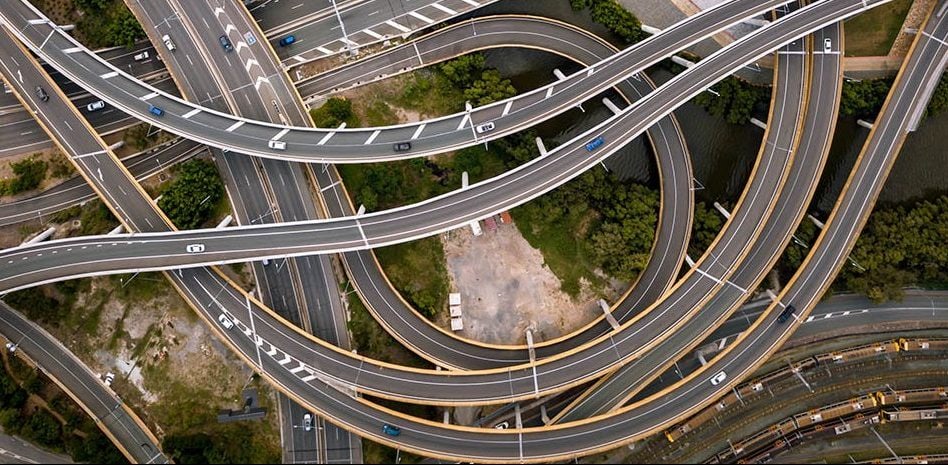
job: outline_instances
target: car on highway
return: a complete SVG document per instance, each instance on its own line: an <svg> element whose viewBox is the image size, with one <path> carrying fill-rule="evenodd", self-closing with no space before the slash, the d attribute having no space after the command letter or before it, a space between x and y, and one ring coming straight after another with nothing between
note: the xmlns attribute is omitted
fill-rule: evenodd
<svg viewBox="0 0 948 465"><path fill-rule="evenodd" d="M49 97L44 88L40 86L36 86L34 90L35 94L40 100L44 102L48 101Z"/></svg>
<svg viewBox="0 0 948 465"><path fill-rule="evenodd" d="M228 330L234 328L234 323L223 313L219 315L218 320L223 327Z"/></svg>
<svg viewBox="0 0 948 465"><path fill-rule="evenodd" d="M303 426L304 430L308 432L312 430L313 420L313 416L309 413L305 413L303 419Z"/></svg>
<svg viewBox="0 0 948 465"><path fill-rule="evenodd" d="M710 383L715 386L719 384L725 380L727 376L726 377L726 372L722 371L715 375L710 379Z"/></svg>
<svg viewBox="0 0 948 465"><path fill-rule="evenodd" d="M382 431L386 434L392 436L399 436L401 431L399 427L387 424L383 424Z"/></svg>
<svg viewBox="0 0 948 465"><path fill-rule="evenodd" d="M475 127L476 132L479 134L485 133L491 131L496 128L493 122L488 122L479 125Z"/></svg>
<svg viewBox="0 0 948 465"><path fill-rule="evenodd" d="M604 142L604 138L601 136L599 136L594 139L585 145L587 151L591 152L602 146Z"/></svg>
<svg viewBox="0 0 948 465"><path fill-rule="evenodd" d="M198 243L194 243L196 244L188 244L186 247L186 251L189 253L200 253L205 251L205 247L204 244Z"/></svg>
<svg viewBox="0 0 948 465"><path fill-rule="evenodd" d="M168 50L169 51L173 52L177 49L175 45L168 34L164 34L161 39L162 41L165 45Z"/></svg>
<svg viewBox="0 0 948 465"><path fill-rule="evenodd" d="M829 38L825 38L824 41L824 53L828 53L832 52L832 40Z"/></svg>
<svg viewBox="0 0 948 465"><path fill-rule="evenodd" d="M137 61L142 61L148 59L150 55L149 55L148 51L141 51L143 52L134 55L134 60Z"/></svg>
<svg viewBox="0 0 948 465"><path fill-rule="evenodd" d="M395 143L393 146L393 150L396 152L403 152L411 150L411 143L407 142L398 142L400 143Z"/></svg>
<svg viewBox="0 0 948 465"><path fill-rule="evenodd" d="M296 39L294 35L289 35L284 37L279 40L279 44L281 47L285 47L295 43Z"/></svg>
<svg viewBox="0 0 948 465"><path fill-rule="evenodd" d="M106 105L104 101L100 100L91 103L86 106L87 110L91 112L103 109Z"/></svg>
<svg viewBox="0 0 948 465"><path fill-rule="evenodd" d="M14 353L17 349L17 344L11 343L13 342L7 342L5 345L6 349L11 353Z"/></svg>
<svg viewBox="0 0 948 465"><path fill-rule="evenodd" d="M115 373L109 372L104 375L104 384L107 386L111 386L114 381L115 377Z"/></svg>
<svg viewBox="0 0 948 465"><path fill-rule="evenodd" d="M275 150L285 150L286 146L286 142L277 140L269 140L268 143L268 147Z"/></svg>
<svg viewBox="0 0 948 465"><path fill-rule="evenodd" d="M792 305L787 305L778 317L778 323L784 323L790 319L796 311L795 307Z"/></svg>
<svg viewBox="0 0 948 465"><path fill-rule="evenodd" d="M153 105L149 105L149 112L155 115L160 117L164 114L164 110L160 108Z"/></svg>
<svg viewBox="0 0 948 465"><path fill-rule="evenodd" d="M223 35L219 36L219 42L223 48L225 52L229 52L233 51L233 46L232 44L226 35Z"/></svg>
<svg viewBox="0 0 948 465"><path fill-rule="evenodd" d="M508 429L509 427L509 422L505 421L499 423L494 426L495 429Z"/></svg>

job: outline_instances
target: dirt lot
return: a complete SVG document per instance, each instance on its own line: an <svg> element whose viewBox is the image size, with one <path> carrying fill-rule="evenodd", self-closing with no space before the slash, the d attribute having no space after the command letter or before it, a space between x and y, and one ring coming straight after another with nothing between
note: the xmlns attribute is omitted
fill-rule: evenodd
<svg viewBox="0 0 948 465"><path fill-rule="evenodd" d="M547 340L577 329L599 315L597 297L585 288L577 302L560 290L560 281L544 263L540 251L531 247L521 235L515 224L499 224L495 231L484 230L483 235L474 237L469 226L444 234L445 252L453 292L461 293L464 330L458 333L462 336L480 341L505 344L525 343L525 329L535 327L535 340ZM440 323L447 328L451 326L445 317Z"/></svg>
<svg viewBox="0 0 948 465"><path fill-rule="evenodd" d="M89 288L77 294L77 311L58 327L46 328L98 373L113 372L116 376L113 388L140 413L149 425L157 424L156 432L175 433L187 430L199 431L215 427L217 409L239 408L241 391L253 372L219 342L206 325L177 294L160 273L148 273L129 278L93 278ZM254 441L266 448L277 447L279 441L275 410L271 411L263 422L248 423L245 427L256 431ZM273 390L256 382L262 402L273 407Z"/></svg>

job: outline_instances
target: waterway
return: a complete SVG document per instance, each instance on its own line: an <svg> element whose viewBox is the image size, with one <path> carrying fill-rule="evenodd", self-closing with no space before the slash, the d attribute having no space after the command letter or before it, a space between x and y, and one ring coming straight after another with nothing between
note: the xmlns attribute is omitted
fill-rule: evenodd
<svg viewBox="0 0 948 465"><path fill-rule="evenodd" d="M733 125L690 103L674 112L684 132L692 159L698 200L734 203L742 191L760 148L763 130L751 124ZM880 197L880 202L901 202L948 192L948 154L944 134L948 133L948 113L925 119L917 131L909 136ZM831 210L869 131L856 124L855 118L840 117L835 133L833 147L811 209L823 214ZM578 70L579 66L567 59L544 52L520 49L499 49L486 52L488 64L501 70L520 91L526 91L554 81L552 70L557 67L566 74ZM478 14L517 13L547 16L575 24L618 43L603 27L592 22L587 14L574 12L569 6L568 0L551 0L540 2L521 0L507 0L481 10ZM610 114L598 97L583 104L582 110L576 109L538 126L535 130L549 148L569 139L607 118ZM607 161L606 166L620 176L657 187L658 175L651 149L641 136ZM670 73L661 69L652 69L649 73L659 85L670 78ZM754 112L759 119L766 120L767 108L759 108ZM605 94L618 101L613 91Z"/></svg>

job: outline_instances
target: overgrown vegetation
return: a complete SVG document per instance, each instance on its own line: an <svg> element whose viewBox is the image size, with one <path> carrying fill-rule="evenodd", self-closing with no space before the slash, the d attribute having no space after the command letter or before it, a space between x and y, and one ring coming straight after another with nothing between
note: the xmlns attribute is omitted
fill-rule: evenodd
<svg viewBox="0 0 948 465"><path fill-rule="evenodd" d="M692 227L691 240L688 249L688 254L696 260L705 252L717 236L724 224L724 218L712 207L701 201L696 202Z"/></svg>
<svg viewBox="0 0 948 465"><path fill-rule="evenodd" d="M211 218L218 205L224 199L224 188L218 172L214 164L209 161L200 159L194 159L180 165L176 168L177 176L163 191L159 206L179 229L193 229L200 226Z"/></svg>
<svg viewBox="0 0 948 465"><path fill-rule="evenodd" d="M449 290L444 250L438 237L429 237L410 242L374 249L385 273L402 295L423 315L429 318L434 318L440 310L446 308L446 301Z"/></svg>
<svg viewBox="0 0 948 465"><path fill-rule="evenodd" d="M635 15L613 0L570 0L571 7L577 11L584 9L589 9L593 20L598 23L603 25L621 38L628 44L634 44L650 36L642 30L641 23Z"/></svg>
<svg viewBox="0 0 948 465"><path fill-rule="evenodd" d="M359 122L358 117L354 114L351 102L347 99L336 97L332 97L325 102L322 106L310 110L311 117L316 127L323 128L334 128L338 127L344 122L350 127L359 127Z"/></svg>
<svg viewBox="0 0 948 465"><path fill-rule="evenodd" d="M893 79L873 79L869 80L854 81L848 80L844 81L840 110L841 115L850 115L862 118L875 118L881 110L893 83ZM934 116L948 109L948 75L943 75L935 89L926 109L926 115Z"/></svg>
<svg viewBox="0 0 948 465"><path fill-rule="evenodd" d="M731 76L711 87L709 91L702 92L694 98L694 103L704 108L712 114L724 116L727 122L731 124L743 124L749 121L755 108L759 105L766 105L770 97L770 91L769 87L755 86Z"/></svg>
<svg viewBox="0 0 948 465"><path fill-rule="evenodd" d="M944 195L932 201L923 201L907 206L886 206L874 211L850 255L865 272L854 266L847 266L838 279L839 284L852 291L864 294L875 301L898 300L902 298L902 289L908 285L943 285L948 282L948 249L944 245L944 238L948 236L948 196Z"/></svg>
<svg viewBox="0 0 948 465"><path fill-rule="evenodd" d="M9 358L0 373L0 424L5 434L15 435L54 451L69 454L74 461L88 463L127 463L124 457L104 435L90 418L43 374L27 366L15 358ZM38 400L28 402L31 395Z"/></svg>
<svg viewBox="0 0 948 465"><path fill-rule="evenodd" d="M10 164L14 176L13 178L0 180L0 195L14 195L31 190L37 189L45 178L48 166L46 162L37 158L35 155Z"/></svg>
<svg viewBox="0 0 948 465"><path fill-rule="evenodd" d="M347 325L352 335L352 345L360 354L386 362L422 368L430 368L430 364L415 354L411 352L398 342L378 324L355 293L347 293L348 308L350 317Z"/></svg>
<svg viewBox="0 0 948 465"><path fill-rule="evenodd" d="M855 116L861 118L875 118L882 106L890 89L892 83L892 79L869 79L860 81L844 80L840 104L840 114L848 116Z"/></svg>
<svg viewBox="0 0 948 465"><path fill-rule="evenodd" d="M144 31L134 16L121 0L74 0L76 7L82 12L76 25L77 29L85 39L85 45L94 48L116 46L133 47L136 40L145 39Z"/></svg>
<svg viewBox="0 0 948 465"><path fill-rule="evenodd" d="M948 109L948 74L943 74L939 82L934 91L930 101L926 110L926 115L934 116L939 114Z"/></svg>
<svg viewBox="0 0 948 465"><path fill-rule="evenodd" d="M573 296L578 295L582 288L582 280L598 285L603 280L593 272L598 268L609 275L627 280L633 280L646 265L654 237L659 202L657 192L633 183L621 181L599 169L593 169L561 187L531 202L510 211L526 241L543 253L544 261L561 280L563 291Z"/></svg>
<svg viewBox="0 0 948 465"><path fill-rule="evenodd" d="M948 195L943 195L933 200L924 200L911 204L882 206L873 211L850 256L855 263L847 262L834 283L834 290L858 292L877 302L902 299L903 288L910 286L945 287L948 282L948 250L944 246L944 238L948 233ZM789 275L800 266L809 250L797 245L790 245L781 259L781 269ZM820 231L809 221L804 221L794 235L811 247Z"/></svg>

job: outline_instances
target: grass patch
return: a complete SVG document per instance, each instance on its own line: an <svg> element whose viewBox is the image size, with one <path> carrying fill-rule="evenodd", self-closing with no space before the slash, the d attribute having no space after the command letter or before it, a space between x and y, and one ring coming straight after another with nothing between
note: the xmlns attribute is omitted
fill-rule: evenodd
<svg viewBox="0 0 948 465"><path fill-rule="evenodd" d="M375 249L384 271L393 284L416 309L428 318L432 318L446 308L448 289L448 280L443 245L438 237L430 237L411 242Z"/></svg>
<svg viewBox="0 0 948 465"><path fill-rule="evenodd" d="M231 379L222 365L203 374L206 384L196 386L184 383L169 375L167 364L147 364L144 369L147 389L161 393L158 401L149 409L165 430L166 435L162 441L162 449L173 458L176 463L278 463L281 457L279 442L273 441L270 421L247 421L231 423L218 423L216 419L219 408L237 408L243 380ZM275 415L275 405L270 405L270 389L255 378L254 383L259 392L259 396L262 406L269 409L269 415ZM223 395L208 387L223 384L233 387L232 391Z"/></svg>
<svg viewBox="0 0 948 465"><path fill-rule="evenodd" d="M541 251L545 263L561 281L561 290L573 297L577 297L581 291L581 281L585 280L598 287L603 284L603 280L592 272L597 266L587 241L582 240L591 226L599 221L597 212L590 210L570 210L565 214L556 218L551 218L545 206L534 201L509 211L521 233L531 246Z"/></svg>
<svg viewBox="0 0 948 465"><path fill-rule="evenodd" d="M883 56L888 54L903 24L913 0L896 0L890 3L880 6L846 21L844 25L845 35L845 51L847 56Z"/></svg>

